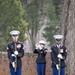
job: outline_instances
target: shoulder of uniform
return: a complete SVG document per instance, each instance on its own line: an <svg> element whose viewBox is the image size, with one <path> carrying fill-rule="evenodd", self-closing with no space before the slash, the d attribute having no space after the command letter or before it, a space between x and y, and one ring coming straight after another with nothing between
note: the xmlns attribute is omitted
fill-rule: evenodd
<svg viewBox="0 0 75 75"><path fill-rule="evenodd" d="M54 44L50 47L56 47L56 44Z"/></svg>
<svg viewBox="0 0 75 75"><path fill-rule="evenodd" d="M12 44L14 42L12 41L7 44Z"/></svg>
<svg viewBox="0 0 75 75"><path fill-rule="evenodd" d="M12 43L12 41L8 43L8 45Z"/></svg>
<svg viewBox="0 0 75 75"><path fill-rule="evenodd" d="M62 44L61 46L63 47L67 47L66 46Z"/></svg>
<svg viewBox="0 0 75 75"><path fill-rule="evenodd" d="M67 46L63 45L61 45L65 47Z"/></svg>
<svg viewBox="0 0 75 75"><path fill-rule="evenodd" d="M11 42L9 42L7 46L6 50L10 50L9 49Z"/></svg>

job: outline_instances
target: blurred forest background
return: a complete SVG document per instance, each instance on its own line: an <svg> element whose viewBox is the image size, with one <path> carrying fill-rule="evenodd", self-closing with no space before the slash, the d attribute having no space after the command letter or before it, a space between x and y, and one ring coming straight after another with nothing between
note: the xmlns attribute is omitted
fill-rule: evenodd
<svg viewBox="0 0 75 75"><path fill-rule="evenodd" d="M75 0L0 0L0 52L6 51L7 43L11 41L11 37L9 33L12 30L18 30L20 31L19 40L23 42L25 47L25 52L29 53L33 53L34 48L36 43L40 40L42 39L46 41L47 46L50 50L50 47L54 42L53 34L63 34L64 36L62 43L67 47L68 51L67 59L66 61L67 65L66 70L66 75L74 75L75 73L75 42ZM31 56L32 60L35 59L35 56L31 55L26 55L24 60L28 63L23 65L27 65L30 61L29 57ZM4 61L7 61L5 57L1 56L0 55L1 59L1 63L3 64ZM48 70L47 74L50 75L49 70L50 69L52 69L48 66L47 66ZM47 65L48 65L50 64L48 59L50 58L48 55L47 59L48 63ZM29 73L26 71L24 71L25 73ZM28 70L29 72L29 69L27 66ZM0 66L2 67L2 65ZM5 67L5 65L3 66ZM4 69L5 72L5 68ZM30 74L26 74L28 75ZM34 73L33 75L35 75Z"/></svg>
<svg viewBox="0 0 75 75"><path fill-rule="evenodd" d="M60 15L63 3L62 1L58 0L0 0L0 50L5 50L6 47L8 42L10 42L11 39L10 34L9 34L11 30L19 30L21 32L19 37L21 38L19 40L23 42L24 42L24 43L27 47L28 51L29 50L31 49L31 51L34 49L35 43L42 39L46 39L44 40L48 41L48 45L49 45L53 44L54 40L53 35L57 33L57 34L59 33L60 23ZM28 49L29 48L30 46L30 49Z"/></svg>

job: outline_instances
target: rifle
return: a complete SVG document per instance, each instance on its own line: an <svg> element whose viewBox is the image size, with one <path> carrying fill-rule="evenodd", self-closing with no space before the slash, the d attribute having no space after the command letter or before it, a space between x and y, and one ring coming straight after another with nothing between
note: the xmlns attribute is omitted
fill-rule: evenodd
<svg viewBox="0 0 75 75"><path fill-rule="evenodd" d="M60 75L61 63L61 59L59 57L58 61L59 61L58 67L59 65L58 75ZM58 47L58 52L60 55L60 47Z"/></svg>
<svg viewBox="0 0 75 75"><path fill-rule="evenodd" d="M15 55L15 67L14 68L16 73L17 65L17 55ZM16 41L14 44L15 50L16 52L17 50L16 45Z"/></svg>

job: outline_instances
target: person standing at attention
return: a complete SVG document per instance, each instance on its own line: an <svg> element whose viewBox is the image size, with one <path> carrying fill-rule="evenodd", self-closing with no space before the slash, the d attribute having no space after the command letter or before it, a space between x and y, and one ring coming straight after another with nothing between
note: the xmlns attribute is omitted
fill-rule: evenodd
<svg viewBox="0 0 75 75"><path fill-rule="evenodd" d="M9 44L8 42L7 49L8 57L9 61L10 73L10 75L22 75L22 60L21 59L24 55L24 48L23 43L22 43L18 41L19 35L20 32L16 30L14 30L10 32L11 37L12 35L12 40Z"/></svg>
<svg viewBox="0 0 75 75"><path fill-rule="evenodd" d="M51 47L50 52L52 64L52 71L53 75L65 75L65 68L66 66L65 62L67 55L67 50L65 46L61 43L63 36L64 35L55 35L53 36L55 39L56 43L52 46Z"/></svg>

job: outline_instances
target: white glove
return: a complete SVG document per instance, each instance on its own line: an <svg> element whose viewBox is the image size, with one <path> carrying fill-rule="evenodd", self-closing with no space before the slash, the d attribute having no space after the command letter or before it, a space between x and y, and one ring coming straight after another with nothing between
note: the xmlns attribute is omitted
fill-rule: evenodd
<svg viewBox="0 0 75 75"><path fill-rule="evenodd" d="M14 54L10 55L13 57L16 55Z"/></svg>
<svg viewBox="0 0 75 75"><path fill-rule="evenodd" d="M56 66L57 70L59 70L59 65L57 63Z"/></svg>
<svg viewBox="0 0 75 75"><path fill-rule="evenodd" d="M48 50L45 51L48 52Z"/></svg>
<svg viewBox="0 0 75 75"><path fill-rule="evenodd" d="M37 42L35 46L36 48L37 50L39 48L39 44Z"/></svg>
<svg viewBox="0 0 75 75"><path fill-rule="evenodd" d="M39 45L41 44L36 44L35 47L36 45L36 49L40 49L41 50L43 48Z"/></svg>
<svg viewBox="0 0 75 75"><path fill-rule="evenodd" d="M15 62L12 62L12 65L14 69L15 67Z"/></svg>
<svg viewBox="0 0 75 75"><path fill-rule="evenodd" d="M57 57L60 59L63 59L62 55L60 54L59 53Z"/></svg>
<svg viewBox="0 0 75 75"><path fill-rule="evenodd" d="M14 51L14 54L17 55L19 54L18 51Z"/></svg>

